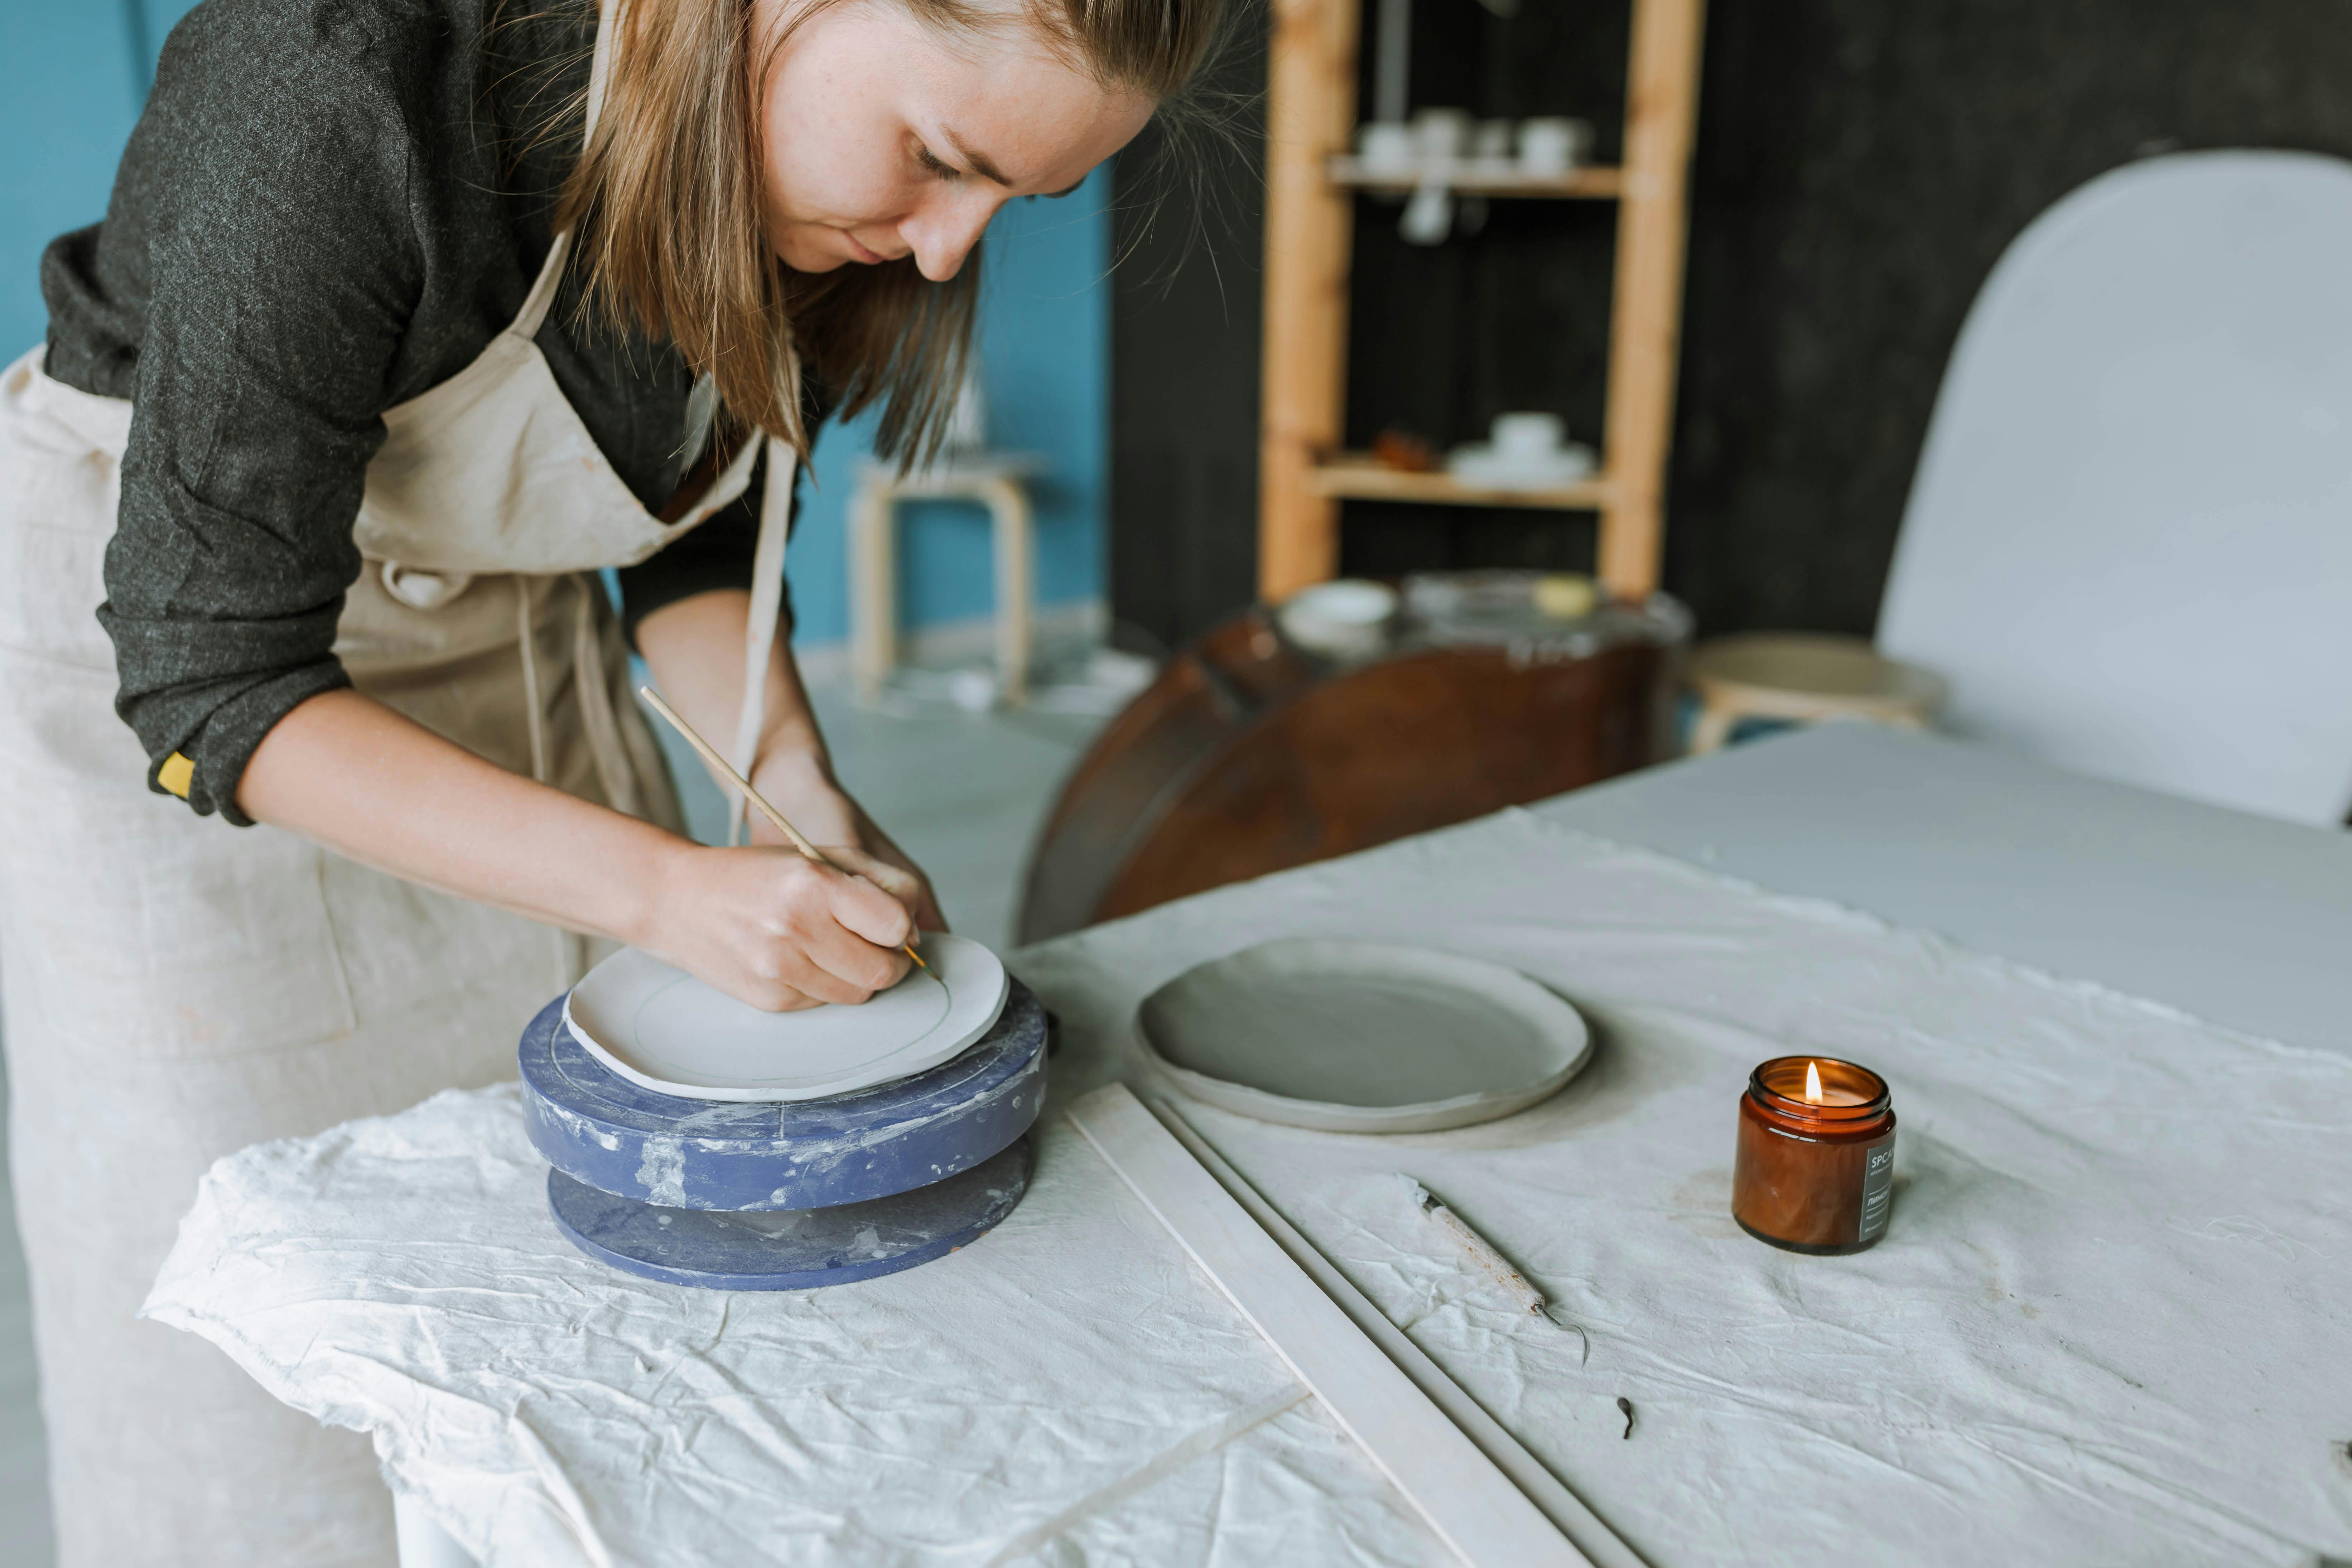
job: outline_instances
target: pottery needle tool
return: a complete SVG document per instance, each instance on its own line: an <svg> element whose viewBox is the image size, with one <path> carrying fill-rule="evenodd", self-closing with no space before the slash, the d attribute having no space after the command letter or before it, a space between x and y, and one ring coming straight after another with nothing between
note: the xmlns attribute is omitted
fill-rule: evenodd
<svg viewBox="0 0 2352 1568"><path fill-rule="evenodd" d="M1546 1297L1502 1257L1500 1253L1462 1218L1409 1175L1400 1174L1423 1213L1455 1244L1471 1263L1503 1289L1521 1309L1559 1327L1577 1333L1584 1342L1584 1353L1589 1355L1590 1342L1582 1328L1557 1318Z"/></svg>
<svg viewBox="0 0 2352 1568"><path fill-rule="evenodd" d="M849 873L827 858L770 803L649 686L640 686L639 695L695 749L709 766L730 782L806 859ZM929 966L911 943L902 944L902 950L919 966L928 971Z"/></svg>

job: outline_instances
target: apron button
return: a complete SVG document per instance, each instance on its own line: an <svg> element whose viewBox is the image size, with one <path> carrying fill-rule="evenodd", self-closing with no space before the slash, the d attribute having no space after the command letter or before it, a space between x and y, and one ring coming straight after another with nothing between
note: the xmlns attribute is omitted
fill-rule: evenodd
<svg viewBox="0 0 2352 1568"><path fill-rule="evenodd" d="M394 598L418 610L434 611L448 605L471 586L472 575L465 573L432 573L406 567L394 562L383 562L380 572L384 589Z"/></svg>

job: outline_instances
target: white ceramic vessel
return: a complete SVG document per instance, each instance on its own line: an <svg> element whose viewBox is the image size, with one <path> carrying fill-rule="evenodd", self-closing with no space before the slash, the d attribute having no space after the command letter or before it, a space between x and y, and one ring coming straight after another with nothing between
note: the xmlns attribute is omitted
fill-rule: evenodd
<svg viewBox="0 0 2352 1568"><path fill-rule="evenodd" d="M1585 1021L1567 1001L1517 972L1484 961L1431 950L1339 939L1283 939L1197 965L1154 991L1138 1009L1135 1032L1143 1056L1174 1088L1192 1098L1257 1119L1324 1131L1367 1133L1437 1131L1500 1119L1547 1099L1585 1067L1593 1047Z"/></svg>
<svg viewBox="0 0 2352 1568"><path fill-rule="evenodd" d="M1493 424L1490 442L1457 446L1447 457L1448 474L1465 483L1500 489L1537 489L1573 483L1590 476L1597 464L1596 455L1589 446L1565 442L1566 426L1558 416L1541 412L1513 412L1497 416Z"/></svg>
<svg viewBox="0 0 2352 1568"><path fill-rule="evenodd" d="M1376 174L1410 173L1419 165L1418 145L1412 126L1399 122L1370 121L1358 128L1358 155L1366 171Z"/></svg>
<svg viewBox="0 0 2352 1568"><path fill-rule="evenodd" d="M1527 174L1542 177L1564 176L1573 172L1588 159L1592 139L1592 127L1582 120L1544 117L1523 121L1518 127L1518 157L1521 169Z"/></svg>
<svg viewBox="0 0 2352 1568"><path fill-rule="evenodd" d="M1502 489L1540 489L1574 483L1591 476L1597 465L1597 456L1590 447L1570 442L1549 453L1531 454L1504 452L1484 443L1457 447L1448 456L1447 471L1452 477L1466 484Z"/></svg>
<svg viewBox="0 0 2352 1568"><path fill-rule="evenodd" d="M1293 641L1313 651L1339 657L1371 656L1386 647L1390 627L1401 602L1397 590L1382 583L1359 579L1338 579L1305 588L1283 603L1276 615L1283 630Z"/></svg>
<svg viewBox="0 0 2352 1568"><path fill-rule="evenodd" d="M781 1015L752 1008L640 950L624 949L597 964L565 1000L565 1023L581 1045L616 1074L650 1090L686 1098L731 1101L794 1101L824 1098L912 1075L951 1058L984 1036L1002 1014L1010 986L1003 963L986 946L961 937L932 932L919 946L930 970L916 969L898 985L858 1006L831 1005Z"/></svg>
<svg viewBox="0 0 2352 1568"><path fill-rule="evenodd" d="M1422 109L1410 121L1416 150L1423 162L1442 163L1458 160L1467 152L1475 122L1468 110L1452 107L1433 107Z"/></svg>

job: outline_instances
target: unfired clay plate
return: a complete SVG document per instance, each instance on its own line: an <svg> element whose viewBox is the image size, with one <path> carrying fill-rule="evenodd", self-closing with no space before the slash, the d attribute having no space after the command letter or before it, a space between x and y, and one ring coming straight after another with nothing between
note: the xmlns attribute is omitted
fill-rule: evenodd
<svg viewBox="0 0 2352 1568"><path fill-rule="evenodd" d="M1007 999L1008 981L1001 960L982 944L950 934L925 934L919 949L930 970L914 969L899 984L857 1006L832 1005L782 1015L760 1011L636 949L624 949L597 964L566 998L565 1023L583 1047L620 1076L658 1093L719 1101L788 1101L824 1098L911 1075L953 1058L992 1028Z"/></svg>
<svg viewBox="0 0 2352 1568"><path fill-rule="evenodd" d="M1146 1054L1176 1088L1193 1098L1259 1119L1326 1131L1368 1132L1432 1131L1500 1119L1555 1093L1588 1062L1591 1033L1573 1005L1517 972L1486 962L1427 950L1342 940L1286 938L1193 967L1151 994L1139 1008L1137 1029Z"/></svg>

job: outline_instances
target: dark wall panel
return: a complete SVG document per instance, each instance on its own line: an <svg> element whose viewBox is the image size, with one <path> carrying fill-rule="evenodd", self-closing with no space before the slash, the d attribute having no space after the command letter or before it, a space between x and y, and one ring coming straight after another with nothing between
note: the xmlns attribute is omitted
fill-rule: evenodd
<svg viewBox="0 0 2352 1568"><path fill-rule="evenodd" d="M2295 147L2352 156L2352 0L1717 0L1710 21L1701 105L1676 447L1670 489L1667 576L1713 632L1769 626L1868 632L1937 385L1967 307L2001 249L2033 216L2087 178L2152 152L2228 146ZM1257 158L1210 170L1227 216L1162 293L1144 285L1145 260L1173 257L1168 212L1127 266L1115 305L1115 607L1168 637L1198 629L1247 598L1254 546ZM1483 233L1424 250L1397 241L1394 206L1360 202L1349 425L1354 441L1397 423L1444 442L1473 437L1502 408L1549 407L1589 439L1600 423L1612 216L1587 204L1495 204ZM1603 124L1604 155L1614 155L1626 24L1624 0L1525 0L1517 18L1496 20L1471 0L1422 0L1416 7L1415 103L1461 103L1489 115L1580 112ZM1582 518L1350 504L1344 513L1347 569L1389 573L1428 564L1586 564L1592 530ZM1242 60L1227 81L1263 81L1263 63Z"/></svg>
<svg viewBox="0 0 2352 1568"><path fill-rule="evenodd" d="M2036 215L2084 180L2151 152L2231 146L2297 147L2352 156L2352 6L2340 0L1810 0L1796 5L1717 5L1707 51L1669 544L1670 577L1713 630L1780 626L1870 631L1937 384L1969 302L2003 248Z"/></svg>
<svg viewBox="0 0 2352 1568"><path fill-rule="evenodd" d="M1174 126L1154 126L1121 154L1115 168L1110 593L1115 640L1141 651L1160 653L1253 600L1255 584L1265 56L1263 12L1251 7Z"/></svg>

